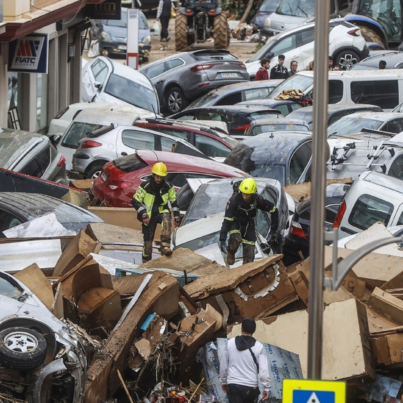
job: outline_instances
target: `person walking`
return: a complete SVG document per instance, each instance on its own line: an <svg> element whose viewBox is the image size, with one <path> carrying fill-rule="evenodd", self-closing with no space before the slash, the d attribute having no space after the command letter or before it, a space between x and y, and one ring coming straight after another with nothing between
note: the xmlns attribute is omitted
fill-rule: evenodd
<svg viewBox="0 0 403 403"><path fill-rule="evenodd" d="M262 58L260 62L261 66L257 72L255 77L255 81L265 80L269 80L269 75L268 71L270 67L270 60L265 58Z"/></svg>
<svg viewBox="0 0 403 403"><path fill-rule="evenodd" d="M171 255L172 252L170 248L172 227L171 218L171 214L168 206L168 202L170 203L174 214L175 227L179 226L179 210L177 205L175 189L171 183L165 180L167 173L167 167L161 162L157 162L152 168L152 175L151 179L142 183L138 188L134 195L131 203L137 211L137 218L142 224L142 230L144 241L142 257L142 262L144 263L152 259L152 245L157 225L161 223L161 247L160 249L161 255Z"/></svg>
<svg viewBox="0 0 403 403"><path fill-rule="evenodd" d="M270 75L270 79L286 79L288 76L288 70L284 65L285 60L285 56L283 55L279 55L278 58L278 64L274 66L271 70Z"/></svg>
<svg viewBox="0 0 403 403"><path fill-rule="evenodd" d="M269 212L271 216L271 238L270 243L277 242L278 212L275 205L257 193L257 185L254 179L248 178L242 181L239 186L239 192L235 192L227 203L225 214L221 229L219 238L221 246L221 251L227 254L227 264L231 265L235 263L235 255L241 243L243 244L243 264L254 261L256 236L255 225L255 219L258 209ZM228 232L230 235L227 249L226 242Z"/></svg>
<svg viewBox="0 0 403 403"><path fill-rule="evenodd" d="M288 77L289 77L297 73L298 66L298 62L294 60L292 60L290 64L290 71L288 71Z"/></svg>
<svg viewBox="0 0 403 403"><path fill-rule="evenodd" d="M264 354L264 346L252 336L256 329L256 323L254 319L250 318L245 318L242 322L241 335L228 340L227 347L223 353L220 362L220 379L224 393L227 393L229 403L257 403L260 392L258 385L258 376L263 386L262 400L267 400L269 397L269 390L270 382L267 357Z"/></svg>
<svg viewBox="0 0 403 403"><path fill-rule="evenodd" d="M168 34L168 29L169 23L171 16L171 12L172 4L171 0L160 0L159 3L157 13L157 21L161 21L161 42L166 42L170 40L170 38Z"/></svg>

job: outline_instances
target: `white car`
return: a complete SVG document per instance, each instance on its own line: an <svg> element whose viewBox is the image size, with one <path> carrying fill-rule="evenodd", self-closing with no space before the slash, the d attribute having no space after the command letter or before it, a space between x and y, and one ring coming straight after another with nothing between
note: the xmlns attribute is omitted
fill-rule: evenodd
<svg viewBox="0 0 403 403"><path fill-rule="evenodd" d="M92 61L87 62L82 71L82 100L85 102L96 102L122 104L129 104L155 113L159 113L160 107L157 93L153 85L146 76L130 67L123 65L103 56L99 56Z"/></svg>
<svg viewBox="0 0 403 403"><path fill-rule="evenodd" d="M310 62L314 60L314 31L315 23L310 23L289 30L285 32L269 38L266 44L249 60L245 63L249 75L253 78L260 67L260 60L264 58L271 59L271 68L275 66L278 62L278 56L282 53L285 57L285 65L288 69L292 60L298 61L298 71L305 70ZM368 56L369 52L364 38L362 37L360 28L343 20L345 19L340 18L329 21L330 30L329 37L329 55L333 57L334 65L340 65L342 69L347 70L364 58Z"/></svg>

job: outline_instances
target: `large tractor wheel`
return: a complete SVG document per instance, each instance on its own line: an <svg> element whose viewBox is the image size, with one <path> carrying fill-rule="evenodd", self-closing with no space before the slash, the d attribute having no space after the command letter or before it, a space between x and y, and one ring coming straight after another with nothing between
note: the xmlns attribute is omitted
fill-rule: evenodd
<svg viewBox="0 0 403 403"><path fill-rule="evenodd" d="M187 29L187 17L184 15L178 12L175 21L175 45L176 51L181 51L187 48L188 39L187 36L188 36Z"/></svg>
<svg viewBox="0 0 403 403"><path fill-rule="evenodd" d="M229 29L227 21L227 18L225 14L222 13L220 14L214 18L214 28L213 26L214 34L214 47L217 49L225 49L228 47L229 43Z"/></svg>
<svg viewBox="0 0 403 403"><path fill-rule="evenodd" d="M378 43L382 45L385 45L382 40L381 38L376 32L369 28L365 26L357 26L361 29L361 33L364 39L368 42L373 42Z"/></svg>

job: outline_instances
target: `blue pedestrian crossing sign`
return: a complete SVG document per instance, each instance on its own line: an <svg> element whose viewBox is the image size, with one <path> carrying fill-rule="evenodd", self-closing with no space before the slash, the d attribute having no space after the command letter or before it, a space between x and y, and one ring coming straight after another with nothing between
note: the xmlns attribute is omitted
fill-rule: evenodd
<svg viewBox="0 0 403 403"><path fill-rule="evenodd" d="M346 399L346 386L345 382L321 381L294 379L283 379L283 403L345 403Z"/></svg>

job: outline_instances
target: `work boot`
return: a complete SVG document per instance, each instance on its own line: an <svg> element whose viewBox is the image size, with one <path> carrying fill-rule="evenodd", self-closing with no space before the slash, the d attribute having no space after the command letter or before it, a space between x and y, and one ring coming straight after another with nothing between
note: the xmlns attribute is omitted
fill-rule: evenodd
<svg viewBox="0 0 403 403"><path fill-rule="evenodd" d="M167 39L165 38L161 38L160 42L167 42Z"/></svg>
<svg viewBox="0 0 403 403"><path fill-rule="evenodd" d="M254 261L255 255L255 246L253 245L247 244L243 244L243 264L249 263Z"/></svg>
<svg viewBox="0 0 403 403"><path fill-rule="evenodd" d="M163 246L160 247L160 252L162 256L170 256L172 255L172 251L169 247Z"/></svg>
<svg viewBox="0 0 403 403"><path fill-rule="evenodd" d="M228 250L227 259L227 263L229 266L234 264L235 262L235 253L233 253L229 251Z"/></svg>

